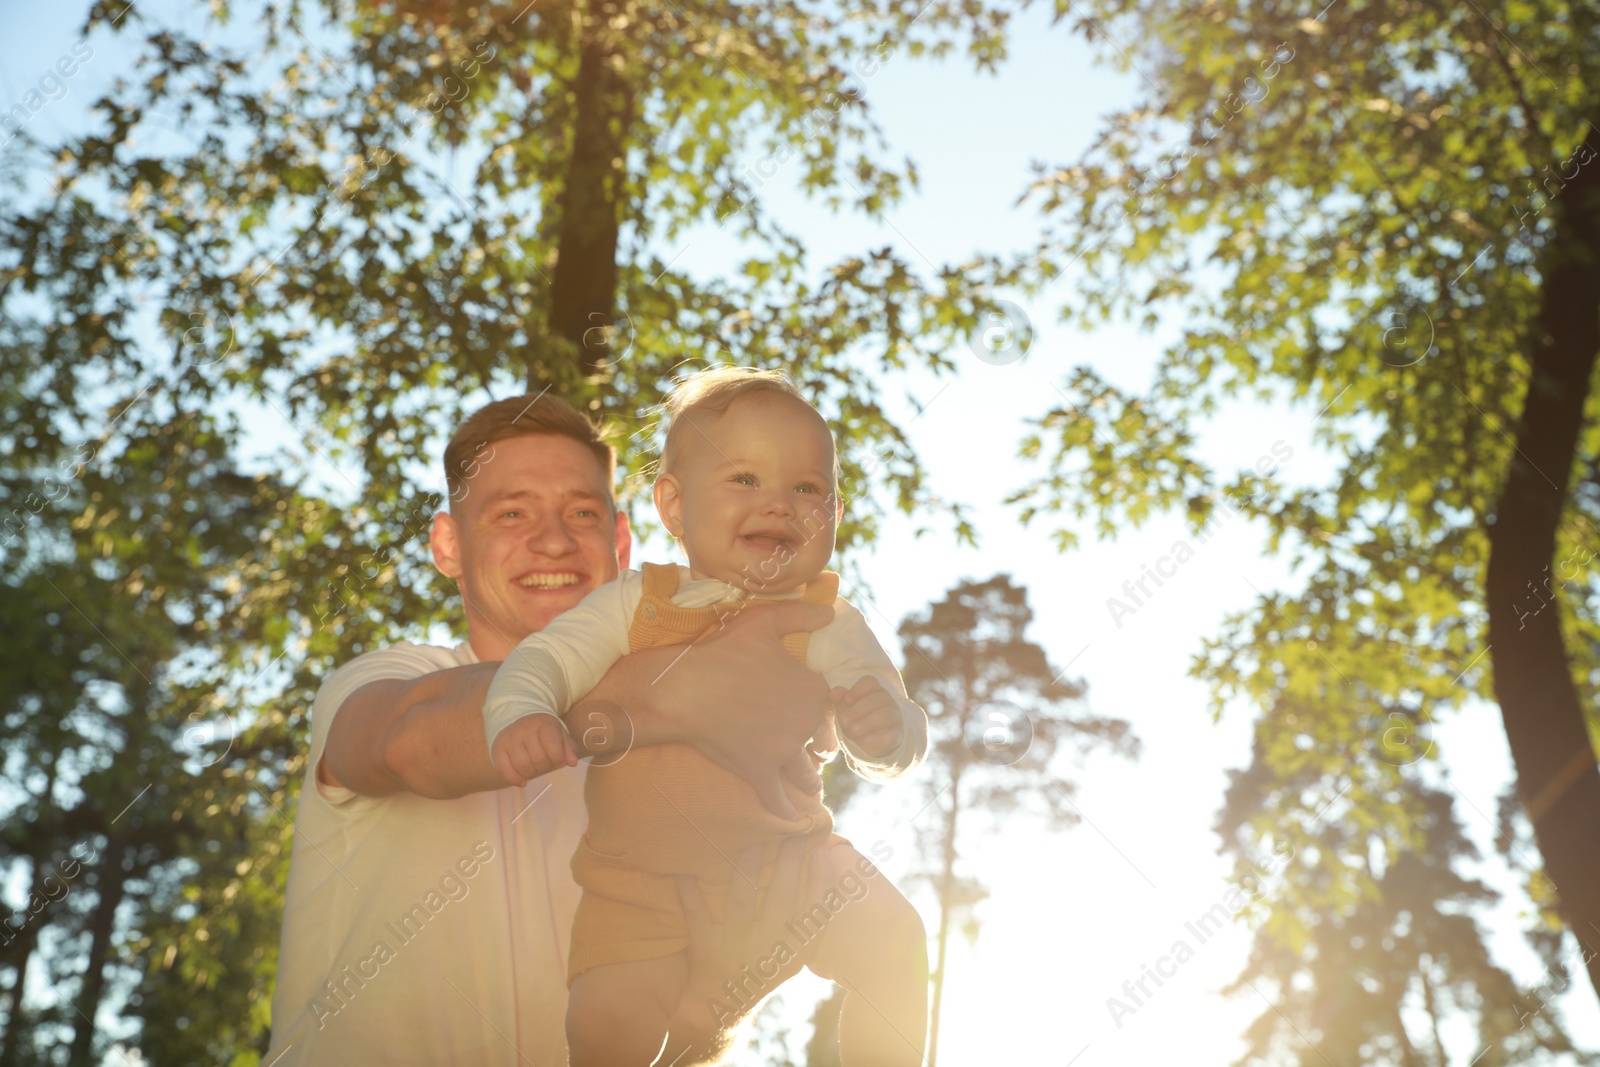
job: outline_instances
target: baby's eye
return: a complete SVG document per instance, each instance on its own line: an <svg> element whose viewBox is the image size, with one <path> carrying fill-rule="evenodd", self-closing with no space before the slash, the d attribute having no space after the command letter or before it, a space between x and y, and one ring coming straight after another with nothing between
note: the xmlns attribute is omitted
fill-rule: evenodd
<svg viewBox="0 0 1600 1067"><path fill-rule="evenodd" d="M735 474L732 479L736 484L751 485L755 485L756 481L755 477L747 473L741 472Z"/></svg>
<svg viewBox="0 0 1600 1067"><path fill-rule="evenodd" d="M817 486L811 483L803 483L795 487L798 492L815 493L820 491Z"/></svg>

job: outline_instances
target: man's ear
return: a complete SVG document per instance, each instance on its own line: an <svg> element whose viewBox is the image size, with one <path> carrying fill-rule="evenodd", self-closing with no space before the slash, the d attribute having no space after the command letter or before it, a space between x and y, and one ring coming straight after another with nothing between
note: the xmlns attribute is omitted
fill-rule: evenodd
<svg viewBox="0 0 1600 1067"><path fill-rule="evenodd" d="M447 577L461 581L463 570L460 554L461 548L459 530L454 517L447 512L439 512L434 517L430 537L430 548L436 568Z"/></svg>
<svg viewBox="0 0 1600 1067"><path fill-rule="evenodd" d="M682 500L681 487L675 476L666 473L657 479L653 492L654 500L660 517L667 530L675 537L682 537Z"/></svg>
<svg viewBox="0 0 1600 1067"><path fill-rule="evenodd" d="M619 568L625 569L631 565L631 549L632 545L631 528L627 514L617 508L616 515L616 549Z"/></svg>

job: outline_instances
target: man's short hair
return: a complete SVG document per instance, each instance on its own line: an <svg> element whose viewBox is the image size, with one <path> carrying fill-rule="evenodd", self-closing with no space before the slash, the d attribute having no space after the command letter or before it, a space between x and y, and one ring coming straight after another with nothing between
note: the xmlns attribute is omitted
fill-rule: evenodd
<svg viewBox="0 0 1600 1067"><path fill-rule="evenodd" d="M467 482L485 461L478 458L480 452L495 442L519 436L548 435L565 436L587 447L595 457L604 475L606 496L614 513L616 508L613 492L616 463L615 449L601 437L598 427L586 416L564 401L547 394L525 395L492 402L470 415L453 435L444 452L444 462L447 486L452 505L462 499L467 491Z"/></svg>
<svg viewBox="0 0 1600 1067"><path fill-rule="evenodd" d="M692 375L670 393L663 405L668 424L661 460L661 468L665 470L677 444L681 443L680 426L685 416L694 411L724 412L739 398L753 394L764 393L790 397L815 410L789 377L781 371L735 366L718 366Z"/></svg>

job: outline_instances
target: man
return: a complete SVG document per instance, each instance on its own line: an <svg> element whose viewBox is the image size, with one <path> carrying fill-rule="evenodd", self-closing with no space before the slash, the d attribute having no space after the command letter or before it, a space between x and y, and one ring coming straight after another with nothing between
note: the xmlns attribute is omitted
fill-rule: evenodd
<svg viewBox="0 0 1600 1067"><path fill-rule="evenodd" d="M629 565L629 524L613 502L614 455L586 418L553 397L497 401L466 420L445 451L450 510L435 517L431 546L438 570L459 583L469 640L454 649L404 644L365 654L329 677L314 702L310 759L296 819L268 1064L424 1063L556 1067L565 1063L566 940L579 894L567 865L586 824L581 794L586 766L564 767L520 787L509 784L489 759L480 709L495 668L510 649ZM625 759L630 746L682 741L747 778L772 810L790 815L778 769L812 792L821 787L803 749L822 722L828 687L782 650L781 635L826 625L829 610L797 602L752 608L689 656L676 647L627 656L566 719L583 754ZM762 957L798 908L800 849L780 853L780 877L758 910L749 890L730 896L726 925L714 926L700 901L684 901L697 927L697 953L673 1035L687 1034L697 1053L678 1064L714 1062L728 1041L705 1006L748 961ZM816 869L812 880L821 887L830 872Z"/></svg>

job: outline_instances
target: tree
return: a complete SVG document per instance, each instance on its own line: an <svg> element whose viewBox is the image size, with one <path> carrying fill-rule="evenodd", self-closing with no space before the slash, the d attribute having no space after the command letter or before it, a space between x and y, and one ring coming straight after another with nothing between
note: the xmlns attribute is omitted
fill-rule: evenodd
<svg viewBox="0 0 1600 1067"><path fill-rule="evenodd" d="M937 816L917 831L920 868L915 880L931 886L938 908L927 1064L935 1067L949 937L953 925L961 923L971 939L978 935L974 909L988 894L980 880L962 870L961 855L980 827L1029 816L1048 828L1068 828L1080 820L1071 801L1076 786L1060 774L1058 758L1069 751L1080 754L1102 747L1134 759L1140 748L1126 721L1076 713L1070 708L1085 692L1081 683L1065 681L1049 662L1045 650L1025 636L1032 617L1025 589L1003 574L984 582L962 581L924 612L907 618L898 629L905 651L904 678L910 697L923 706L929 717L929 773L923 777L923 801Z"/></svg>
<svg viewBox="0 0 1600 1067"><path fill-rule="evenodd" d="M1276 897L1271 906L1248 905L1244 918L1257 920L1250 959L1226 994L1258 994L1270 1003L1247 1030L1248 1051L1235 1064L1270 1062L1309 1066L1326 1062L1411 1067L1443 1067L1450 1062L1440 1031L1472 1034L1467 1060L1483 1066L1514 1063L1593 1062L1593 1056L1578 1056L1547 998L1566 988L1578 957L1554 961L1545 980L1526 990L1492 959L1472 912L1496 903L1500 894L1455 868L1479 857L1452 810L1453 794L1403 775L1395 765L1369 759L1355 775L1357 789L1396 794L1401 805L1418 813L1403 837L1381 827L1376 833L1389 847L1373 848L1374 831L1360 815L1360 805L1335 796L1314 818L1281 817L1273 806L1289 789L1317 790L1322 768L1311 760L1284 782L1264 748L1273 738L1262 730L1249 768L1233 772L1218 827L1242 880L1272 861L1258 846L1269 835L1279 855ZM1315 718L1317 707L1296 701L1285 713ZM1311 925L1296 920L1309 913L1320 918Z"/></svg>
<svg viewBox="0 0 1600 1067"><path fill-rule="evenodd" d="M1499 8L1378 0L1315 5L1099 0L1070 6L1075 29L1102 41L1148 41L1114 56L1150 89L1139 105L1111 117L1081 160L1040 170L1030 194L1053 224L1038 249L999 277L1036 290L1069 269L1077 291L1065 315L1080 323L1177 313L1186 325L1142 395L1116 388L1084 368L1068 379L1072 401L1045 414L1024 446L1045 470L1015 496L1028 518L1065 511L1092 518L1103 535L1164 509L1182 509L1196 529L1234 510L1265 523L1271 548L1304 569L1304 587L1294 595L1267 593L1203 650L1194 671L1214 684L1219 702L1242 695L1261 708L1260 756L1283 783L1268 806L1286 820L1307 815L1345 786L1389 865L1421 843L1430 815L1422 791L1360 788L1366 764L1380 758L1391 715L1417 729L1473 697L1492 695L1500 707L1516 770L1517 796L1543 862L1528 888L1585 945L1600 936L1600 775L1596 769L1596 618L1590 572L1597 514L1593 368L1600 337L1600 165L1595 164L1596 5L1542 1ZM1327 484L1287 491L1263 442L1262 461L1230 474L1197 458L1197 427L1240 395L1302 400L1338 470ZM1360 866L1338 872L1342 902L1376 890ZM1360 688L1361 701L1322 700L1305 715L1284 711L1346 683ZM1309 761L1320 769L1320 788L1304 789L1298 770ZM1585 955L1591 984L1600 992L1600 959ZM1291 921L1308 926L1317 918L1301 907ZM1438 759L1430 748L1409 775Z"/></svg>
<svg viewBox="0 0 1600 1067"><path fill-rule="evenodd" d="M655 435L651 411L683 361L729 360L789 369L836 425L854 509L839 542L844 550L872 541L882 507L941 517L970 540L965 515L933 498L905 437L879 405L880 383L912 364L947 372L946 342L970 329L984 303L960 269L924 280L887 250L867 251L819 271L763 207L760 185L780 173L840 210L878 211L916 179L913 166L890 167L863 88L888 57L965 51L982 67L1002 58L1006 12L971 4L803 6L392 3L216 5L198 32L155 25L138 6L95 0L83 28L96 47L128 51L127 76L95 103L87 131L41 145L32 126L9 138L0 206L0 395L5 415L0 480L8 635L0 702L8 792L0 851L5 880L37 887L41 904L0 949L1 1063L92 1062L118 1043L162 1062L252 1062L264 1047L288 843L312 696L329 669L361 651L450 622L452 589L431 571L422 548L429 518L446 500L427 464L460 414L491 397L553 387L644 447ZM697 231L721 226L750 253L725 276L697 277L674 262ZM78 865L67 895L48 898L70 860ZM643 447L624 449L630 477L646 461ZM42 975L48 996L29 996L30 975ZM293 443L258 454L288 426ZM452 164L469 170L466 192L449 176Z"/></svg>

